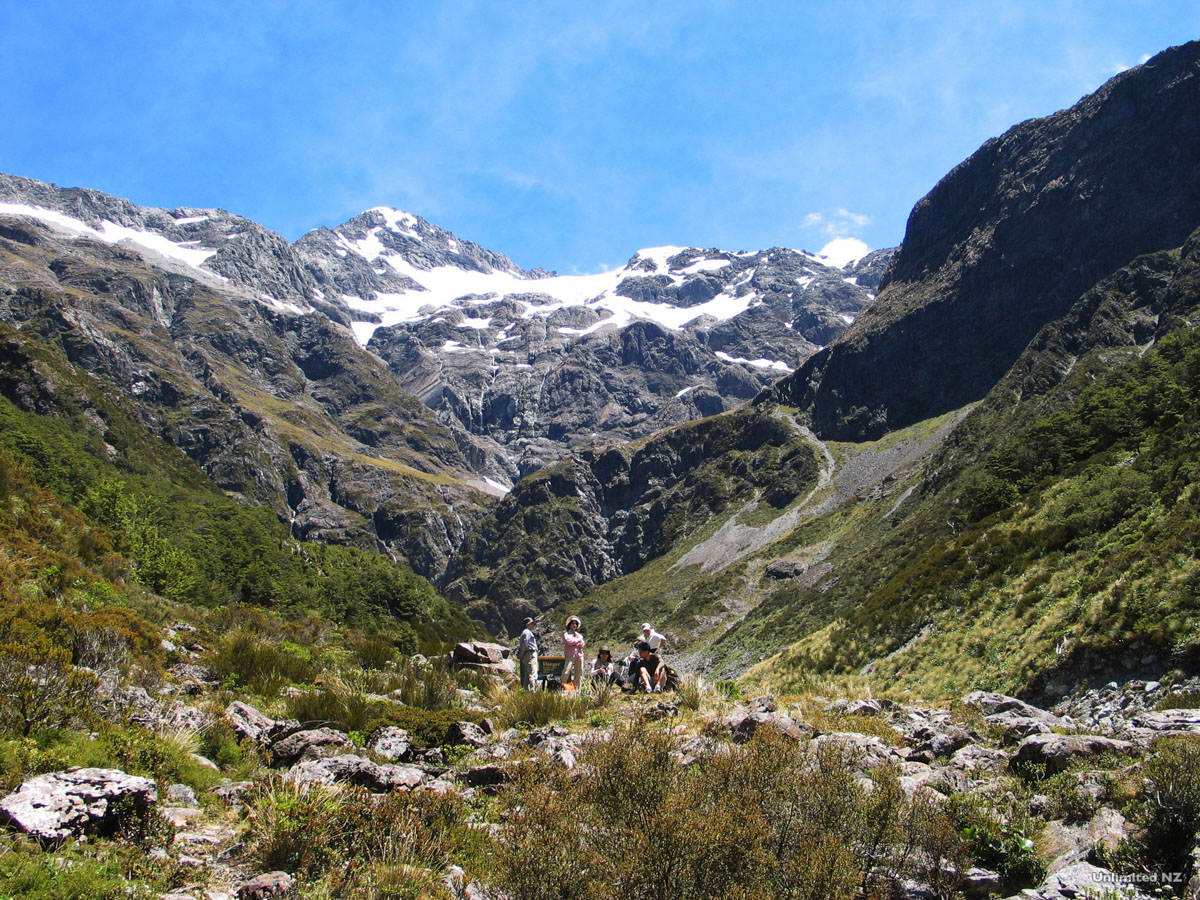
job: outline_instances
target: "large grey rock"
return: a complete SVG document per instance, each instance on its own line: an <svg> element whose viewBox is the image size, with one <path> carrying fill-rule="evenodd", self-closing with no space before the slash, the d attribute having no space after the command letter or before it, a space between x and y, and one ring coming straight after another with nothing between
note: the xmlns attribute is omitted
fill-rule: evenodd
<svg viewBox="0 0 1200 900"><path fill-rule="evenodd" d="M249 739L257 743L266 744L278 738L299 730L299 723L292 720L277 720L267 716L255 708L241 701L234 701L225 709L225 716L235 732L239 737Z"/></svg>
<svg viewBox="0 0 1200 900"><path fill-rule="evenodd" d="M406 760L410 758L413 750L410 735L406 730L395 726L386 726L379 729L370 736L367 745L368 749L389 760Z"/></svg>
<svg viewBox="0 0 1200 900"><path fill-rule="evenodd" d="M1154 711L1146 711L1134 717L1131 723L1135 728L1158 734L1200 734L1200 709L1166 709Z"/></svg>
<svg viewBox="0 0 1200 900"><path fill-rule="evenodd" d="M1022 741L1010 761L1010 768L1017 772L1026 765L1044 766L1047 775L1063 771L1076 759L1093 757L1106 753L1134 753L1137 747L1132 743L1096 735L1070 735L1040 734L1029 737Z"/></svg>
<svg viewBox="0 0 1200 900"><path fill-rule="evenodd" d="M270 749L275 764L280 765L290 764L302 760L317 758L343 748L350 748L354 745L344 733L328 727L323 727L296 732L271 744Z"/></svg>
<svg viewBox="0 0 1200 900"><path fill-rule="evenodd" d="M237 900L268 900L287 894L295 884L295 878L286 872L278 871L263 874L242 883L237 886L235 893Z"/></svg>
<svg viewBox="0 0 1200 900"><path fill-rule="evenodd" d="M366 788L372 792L381 793L399 789L411 789L421 784L426 778L426 773L417 767L386 764L382 765L352 754L347 754L302 762L292 767L284 776L286 781L298 784L318 784L322 785L349 784Z"/></svg>
<svg viewBox="0 0 1200 900"><path fill-rule="evenodd" d="M52 841L82 834L112 834L128 820L144 819L157 801L157 788L153 780L130 775L115 769L86 768L70 772L60 772L39 776L25 781L18 790L0 801L0 818L20 830L41 840Z"/></svg>
<svg viewBox="0 0 1200 900"><path fill-rule="evenodd" d="M447 731L446 742L450 744L463 744L478 748L487 746L489 739L482 727L472 722L462 721L452 724Z"/></svg>

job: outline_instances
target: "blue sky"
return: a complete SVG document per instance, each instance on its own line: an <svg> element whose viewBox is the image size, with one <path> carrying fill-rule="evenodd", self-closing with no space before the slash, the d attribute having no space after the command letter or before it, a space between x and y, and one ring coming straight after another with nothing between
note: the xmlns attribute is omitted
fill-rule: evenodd
<svg viewBox="0 0 1200 900"><path fill-rule="evenodd" d="M834 237L855 237L875 248L899 243L910 207L959 161L1018 121L1067 107L1119 71L1173 44L1200 37L1200 4L1173 0L994 2L620 2L315 2L274 0L92 3L0 0L0 171L111 192L147 206L219 206L250 217L292 239L319 225L335 225L372 205L396 205L528 265L574 274L620 265L639 247L672 244L747 250L780 245L817 251Z"/></svg>

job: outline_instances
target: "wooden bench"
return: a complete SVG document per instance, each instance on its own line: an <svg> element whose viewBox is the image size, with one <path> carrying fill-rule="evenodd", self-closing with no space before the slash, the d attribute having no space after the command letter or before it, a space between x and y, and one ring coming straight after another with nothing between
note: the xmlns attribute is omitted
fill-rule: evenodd
<svg viewBox="0 0 1200 900"><path fill-rule="evenodd" d="M538 679L543 689L561 689L561 678L564 670L565 658L561 656L545 655L547 656L539 656L539 668Z"/></svg>

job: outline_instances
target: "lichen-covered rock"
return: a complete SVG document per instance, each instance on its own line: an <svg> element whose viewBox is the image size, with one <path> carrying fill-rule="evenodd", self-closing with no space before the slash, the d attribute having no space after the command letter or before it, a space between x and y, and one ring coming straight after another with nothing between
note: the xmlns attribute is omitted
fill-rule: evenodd
<svg viewBox="0 0 1200 900"><path fill-rule="evenodd" d="M296 732L271 744L270 748L273 759L277 765L290 764L301 760L312 759L341 748L350 748L354 745L344 733L328 727L323 727Z"/></svg>
<svg viewBox="0 0 1200 900"><path fill-rule="evenodd" d="M255 708L241 701L234 701L225 709L225 716L235 732L239 737L249 739L257 743L266 744L270 742L300 729L299 723L291 720L277 720L267 716Z"/></svg>
<svg viewBox="0 0 1200 900"><path fill-rule="evenodd" d="M1044 766L1046 774L1054 774L1065 770L1073 759L1092 757L1107 753L1133 753L1136 748L1133 743L1095 735L1073 735L1037 734L1022 740L1010 762L1010 768L1014 770L1029 766Z"/></svg>
<svg viewBox="0 0 1200 900"><path fill-rule="evenodd" d="M452 724L447 731L446 742L450 744L463 744L478 748L486 746L489 742L489 738L480 726L472 722L462 721Z"/></svg>
<svg viewBox="0 0 1200 900"><path fill-rule="evenodd" d="M29 779L15 792L0 800L0 818L20 830L41 840L54 841L82 834L111 834L128 822L147 817L157 801L157 788L153 780L130 775L115 769L86 768L70 772L58 772Z"/></svg>
<svg viewBox="0 0 1200 900"><path fill-rule="evenodd" d="M346 784L363 787L377 794L399 789L410 789L418 786L427 778L426 773L417 767L387 764L382 765L352 754L305 761L293 766L284 776L285 780L299 784L319 784L323 785Z"/></svg>
<svg viewBox="0 0 1200 900"><path fill-rule="evenodd" d="M237 900L267 900L285 895L295 884L295 878L286 872L277 871L260 875L237 886L235 893Z"/></svg>
<svg viewBox="0 0 1200 900"><path fill-rule="evenodd" d="M395 726L386 726L374 732L367 741L367 748L389 760L407 760L411 757L413 748L410 735L406 730Z"/></svg>

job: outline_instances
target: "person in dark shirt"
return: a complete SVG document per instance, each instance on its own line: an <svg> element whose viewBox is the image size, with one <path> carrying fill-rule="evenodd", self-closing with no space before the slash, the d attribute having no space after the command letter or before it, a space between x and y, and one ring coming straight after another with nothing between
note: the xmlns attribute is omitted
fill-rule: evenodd
<svg viewBox="0 0 1200 900"><path fill-rule="evenodd" d="M641 690L657 693L662 691L666 673L666 668L657 654L653 652L649 644L645 641L639 640L635 646L638 653L638 659L633 662L630 668L629 678L634 690Z"/></svg>

